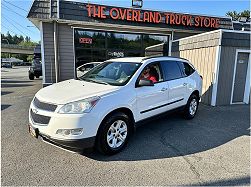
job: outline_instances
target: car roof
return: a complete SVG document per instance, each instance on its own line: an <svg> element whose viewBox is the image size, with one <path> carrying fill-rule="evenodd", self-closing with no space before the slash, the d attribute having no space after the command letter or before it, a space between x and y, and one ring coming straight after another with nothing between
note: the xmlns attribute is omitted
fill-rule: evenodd
<svg viewBox="0 0 251 187"><path fill-rule="evenodd" d="M153 56L149 57L133 57L117 58L107 60L109 63L109 61L124 62L128 62L143 63L147 62L147 60L151 59L155 59L156 57L156 60L176 60L188 62L188 60L183 58L168 56Z"/></svg>

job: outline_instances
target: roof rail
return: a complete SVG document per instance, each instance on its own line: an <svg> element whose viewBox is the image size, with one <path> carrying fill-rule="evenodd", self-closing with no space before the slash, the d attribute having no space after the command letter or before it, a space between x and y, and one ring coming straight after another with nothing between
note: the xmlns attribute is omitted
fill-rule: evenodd
<svg viewBox="0 0 251 187"><path fill-rule="evenodd" d="M148 56L150 57L146 57L142 59L143 60L141 61L150 59L155 58L161 58L159 57L167 58L165 57L174 58L181 59L187 61L189 60L184 58L172 56Z"/></svg>

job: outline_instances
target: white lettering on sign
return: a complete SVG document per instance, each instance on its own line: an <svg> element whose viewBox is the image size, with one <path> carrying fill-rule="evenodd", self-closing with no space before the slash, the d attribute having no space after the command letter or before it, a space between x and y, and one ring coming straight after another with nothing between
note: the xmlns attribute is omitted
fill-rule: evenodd
<svg viewBox="0 0 251 187"><path fill-rule="evenodd" d="M124 52L108 52L108 56L119 57L124 57Z"/></svg>

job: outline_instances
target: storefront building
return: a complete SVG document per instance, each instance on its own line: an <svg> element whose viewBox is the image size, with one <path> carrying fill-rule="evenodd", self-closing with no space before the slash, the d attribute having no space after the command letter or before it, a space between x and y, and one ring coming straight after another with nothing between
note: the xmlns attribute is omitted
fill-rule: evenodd
<svg viewBox="0 0 251 187"><path fill-rule="evenodd" d="M112 58L137 56L160 55L172 55L173 48L173 42L183 38L220 29L229 30L234 30L231 18L201 15L166 12L110 6L59 0L35 0L27 17L40 29L41 35L41 46L43 69L43 85L47 85L76 77L76 68L81 65L88 62L97 62ZM211 99L204 103L215 105L211 103ZM251 33L247 33L249 37Z"/></svg>

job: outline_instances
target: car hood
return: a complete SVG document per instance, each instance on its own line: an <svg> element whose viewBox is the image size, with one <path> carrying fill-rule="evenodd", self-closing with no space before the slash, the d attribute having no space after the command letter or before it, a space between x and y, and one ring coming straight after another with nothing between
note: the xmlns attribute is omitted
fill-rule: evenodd
<svg viewBox="0 0 251 187"><path fill-rule="evenodd" d="M66 81L60 82L43 88L37 92L36 97L40 100L49 103L60 104L64 104L75 101L95 96L101 96L119 89L119 87L118 86L114 86L108 85L89 82L71 79Z"/></svg>

